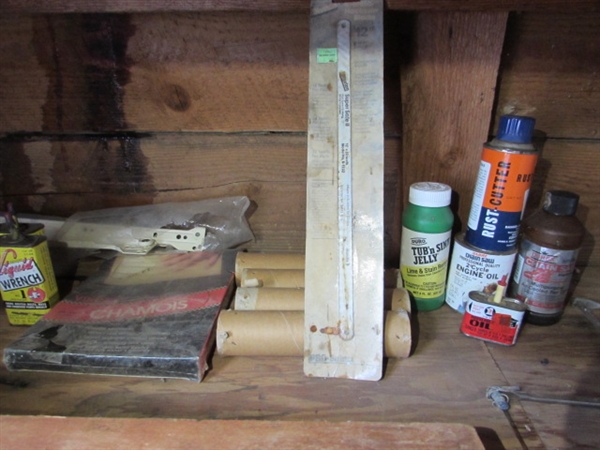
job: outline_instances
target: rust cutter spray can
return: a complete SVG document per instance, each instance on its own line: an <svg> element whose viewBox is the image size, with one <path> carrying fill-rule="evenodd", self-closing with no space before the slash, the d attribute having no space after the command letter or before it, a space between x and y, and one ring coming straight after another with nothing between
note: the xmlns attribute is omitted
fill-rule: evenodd
<svg viewBox="0 0 600 450"><path fill-rule="evenodd" d="M520 223L529 192L538 157L537 152L531 141L536 120L530 117L505 115L500 118L499 128L496 138L484 145L466 232L466 242L483 250L502 252L511 250L516 247Z"/></svg>
<svg viewBox="0 0 600 450"><path fill-rule="evenodd" d="M20 232L18 224L10 214L6 214L6 223L9 224L10 232L4 236L0 236L0 290L10 325L33 325L59 301L59 293L51 261L46 237L42 235L26 235Z"/></svg>
<svg viewBox="0 0 600 450"><path fill-rule="evenodd" d="M466 304L465 311L461 325L461 332L467 336L512 347L516 343L526 311L525 304L515 299L503 297L504 286L499 286L495 294L489 294L477 291L469 292L469 299ZM506 284L506 276L503 283Z"/></svg>

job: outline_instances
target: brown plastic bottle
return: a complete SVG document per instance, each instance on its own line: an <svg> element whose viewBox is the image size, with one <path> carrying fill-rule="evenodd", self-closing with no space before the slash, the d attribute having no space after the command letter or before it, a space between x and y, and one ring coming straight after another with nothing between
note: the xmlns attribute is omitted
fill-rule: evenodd
<svg viewBox="0 0 600 450"><path fill-rule="evenodd" d="M542 209L528 217L521 223L521 237L516 265L512 280L512 296L526 303L528 311L526 320L530 323L538 325L549 325L558 322L564 310L566 298L579 251L584 237L585 229L581 222L575 217L580 196L572 192L555 190L546 192Z"/></svg>

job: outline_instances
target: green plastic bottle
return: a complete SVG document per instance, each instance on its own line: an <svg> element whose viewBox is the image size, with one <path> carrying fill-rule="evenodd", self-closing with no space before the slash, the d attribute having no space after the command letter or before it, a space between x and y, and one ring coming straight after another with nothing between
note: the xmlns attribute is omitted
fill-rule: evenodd
<svg viewBox="0 0 600 450"><path fill-rule="evenodd" d="M430 182L419 182L410 186L409 195L409 204L402 216L402 230L400 260L400 273L403 285L414 297L418 311L429 311L441 307L445 299L445 291L451 241L451 234L454 218L450 206L452 188L445 184Z"/></svg>

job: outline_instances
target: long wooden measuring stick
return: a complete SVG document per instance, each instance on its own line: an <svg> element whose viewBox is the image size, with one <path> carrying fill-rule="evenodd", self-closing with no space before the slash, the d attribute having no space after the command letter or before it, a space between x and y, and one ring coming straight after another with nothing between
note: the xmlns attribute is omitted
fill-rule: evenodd
<svg viewBox="0 0 600 450"><path fill-rule="evenodd" d="M313 0L311 4L307 194L307 237L306 242L304 371L308 376L379 380L382 375L383 345L383 35L383 0L362 0L358 2L334 3L330 0Z"/></svg>

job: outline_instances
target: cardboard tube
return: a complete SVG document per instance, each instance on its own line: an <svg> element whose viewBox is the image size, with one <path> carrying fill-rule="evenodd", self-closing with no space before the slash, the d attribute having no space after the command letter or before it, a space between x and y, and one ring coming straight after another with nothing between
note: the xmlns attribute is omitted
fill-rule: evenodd
<svg viewBox="0 0 600 450"><path fill-rule="evenodd" d="M241 286L242 273L244 269L289 269L304 270L305 266L305 255L298 253L278 253L258 252L254 253L250 252L240 252L236 254L235 275L237 285ZM388 269L384 271L384 286L389 288L402 287L402 282L398 269Z"/></svg>
<svg viewBox="0 0 600 450"><path fill-rule="evenodd" d="M304 269L242 269L240 287L267 287L290 288L304 288Z"/></svg>
<svg viewBox="0 0 600 450"><path fill-rule="evenodd" d="M299 356L303 354L304 313L300 311L245 311L223 310L219 315L217 323L216 341L218 354L228 356Z"/></svg>
<svg viewBox="0 0 600 450"><path fill-rule="evenodd" d="M304 288L286 288L250 287L246 288L238 287L235 296L234 308L237 310L296 310L300 311L304 310ZM386 310L403 310L411 313L411 305L409 293L406 289L402 288L390 289L385 289L384 305Z"/></svg>
<svg viewBox="0 0 600 450"><path fill-rule="evenodd" d="M305 265L305 258L304 254L294 253L256 253L240 252L236 254L235 272L236 282L239 287L242 276L243 269L304 269Z"/></svg>
<svg viewBox="0 0 600 450"><path fill-rule="evenodd" d="M223 356L302 356L304 351L304 311L244 311L224 310L219 315L216 334L217 352ZM405 358L409 356L412 343L410 321L408 312L401 310L386 312L384 334L384 352L387 357L398 358Z"/></svg>
<svg viewBox="0 0 600 450"><path fill-rule="evenodd" d="M246 288L238 287L236 291L234 303L234 309L239 311L242 310L285 310L290 311L295 310L302 311L304 308L304 289L284 288Z"/></svg>
<svg viewBox="0 0 600 450"><path fill-rule="evenodd" d="M299 258L286 253L284 258L282 258L280 266L274 267L243 267L242 262L236 263L235 275L236 285L246 287L292 287L297 288L304 287L304 267L285 267L287 266L300 265ZM289 271L296 279L302 279L301 284L292 286L287 286L287 281L285 286L268 286L260 284L261 279L248 279L248 271L256 271L260 274L265 274L270 270L272 270L274 278L287 277L284 271ZM396 285L396 269L392 270L386 270L384 274L384 286L388 289L404 289L401 282L399 286ZM262 262L257 260L256 265ZM275 261L272 265L276 265L277 259Z"/></svg>

